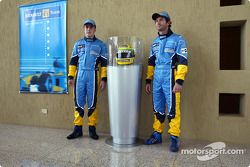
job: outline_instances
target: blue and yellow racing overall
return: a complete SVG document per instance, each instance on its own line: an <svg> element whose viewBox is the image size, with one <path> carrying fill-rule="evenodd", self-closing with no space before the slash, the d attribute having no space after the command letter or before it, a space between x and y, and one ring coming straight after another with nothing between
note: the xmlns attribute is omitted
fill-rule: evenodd
<svg viewBox="0 0 250 167"><path fill-rule="evenodd" d="M69 67L69 71L68 75L69 79L75 79L74 93L75 107L75 111L74 115L75 117L74 121L74 125L79 126L83 125L84 108L86 101L87 97L88 111L88 126L96 126L97 122L97 111L96 107L97 99L98 86L99 76L99 68L101 65L101 79L107 82L107 72L106 68L107 64L107 48L105 43L95 37L93 39L85 38L79 40L75 43Z"/></svg>
<svg viewBox="0 0 250 167"><path fill-rule="evenodd" d="M166 116L165 109L166 111L166 104L168 109L167 116L169 123L169 131L170 135L180 137L180 93L174 93L173 88L175 83L182 85L186 75L187 71L187 50L186 43L182 36L178 35L174 33L169 29L168 33L164 35L159 35L153 42L151 46L149 59L148 61L148 65L146 83L151 83L151 80L153 80L153 98L154 120L153 127L154 131L161 133L163 132L165 118Z"/></svg>

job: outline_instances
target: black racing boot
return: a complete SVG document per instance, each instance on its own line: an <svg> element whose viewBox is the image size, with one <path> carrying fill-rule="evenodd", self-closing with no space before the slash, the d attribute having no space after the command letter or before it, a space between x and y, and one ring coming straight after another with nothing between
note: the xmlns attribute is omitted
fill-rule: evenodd
<svg viewBox="0 0 250 167"><path fill-rule="evenodd" d="M171 135L170 138L170 143L171 141L170 146L170 151L173 152L178 152L179 150L179 144L178 137L176 136Z"/></svg>
<svg viewBox="0 0 250 167"><path fill-rule="evenodd" d="M80 137L82 137L83 136L82 131L82 126L77 126L77 124L74 128L74 130L71 134L67 136L67 139L71 140L69 139L74 139Z"/></svg>
<svg viewBox="0 0 250 167"><path fill-rule="evenodd" d="M89 135L92 139L97 140L99 139L99 137L96 132L96 127L94 126L89 126Z"/></svg>
<svg viewBox="0 0 250 167"><path fill-rule="evenodd" d="M158 132L154 131L150 137L150 138L147 139L144 143L145 145L149 145L162 143L162 134Z"/></svg>

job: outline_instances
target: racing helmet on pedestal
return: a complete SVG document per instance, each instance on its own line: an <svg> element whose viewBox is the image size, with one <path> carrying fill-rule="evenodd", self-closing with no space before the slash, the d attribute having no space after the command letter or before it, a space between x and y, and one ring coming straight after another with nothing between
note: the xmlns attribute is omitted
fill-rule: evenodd
<svg viewBox="0 0 250 167"><path fill-rule="evenodd" d="M118 51L116 57L116 61L118 65L129 65L134 63L135 58L134 49L130 47L132 46L127 45L122 45L122 46L118 48Z"/></svg>

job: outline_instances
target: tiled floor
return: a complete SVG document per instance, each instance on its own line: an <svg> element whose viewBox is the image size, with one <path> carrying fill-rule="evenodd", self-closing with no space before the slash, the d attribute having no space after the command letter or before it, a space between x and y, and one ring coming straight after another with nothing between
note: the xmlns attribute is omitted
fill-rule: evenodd
<svg viewBox="0 0 250 167"><path fill-rule="evenodd" d="M66 137L71 131L67 130L43 128L23 126L0 124L0 167L58 167L129 167L135 167L139 166L146 167L163 167L167 166L176 167L183 166L188 167L199 166L215 166L250 167L250 146L238 145L231 145L227 144L226 149L244 149L244 155L220 155L208 161L200 161L197 159L197 155L189 155L178 153L173 153L169 152L168 148L169 142L163 142L163 144L150 146L140 145L136 147L126 148L119 148L110 146L105 142L109 135L100 134L100 140L96 141L92 140L86 135L81 138L74 140L67 140ZM202 149L207 145L212 143L202 141L181 141L181 149Z"/></svg>

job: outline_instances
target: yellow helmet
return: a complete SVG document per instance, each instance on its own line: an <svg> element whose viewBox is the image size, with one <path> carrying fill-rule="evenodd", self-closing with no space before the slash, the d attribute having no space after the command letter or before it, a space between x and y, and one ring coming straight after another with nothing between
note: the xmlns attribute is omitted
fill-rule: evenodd
<svg viewBox="0 0 250 167"><path fill-rule="evenodd" d="M129 45L124 45L120 47L119 46L118 51L116 56L116 60L117 64L122 65L126 65L133 64L134 62L135 56L134 51L133 47L132 49Z"/></svg>

